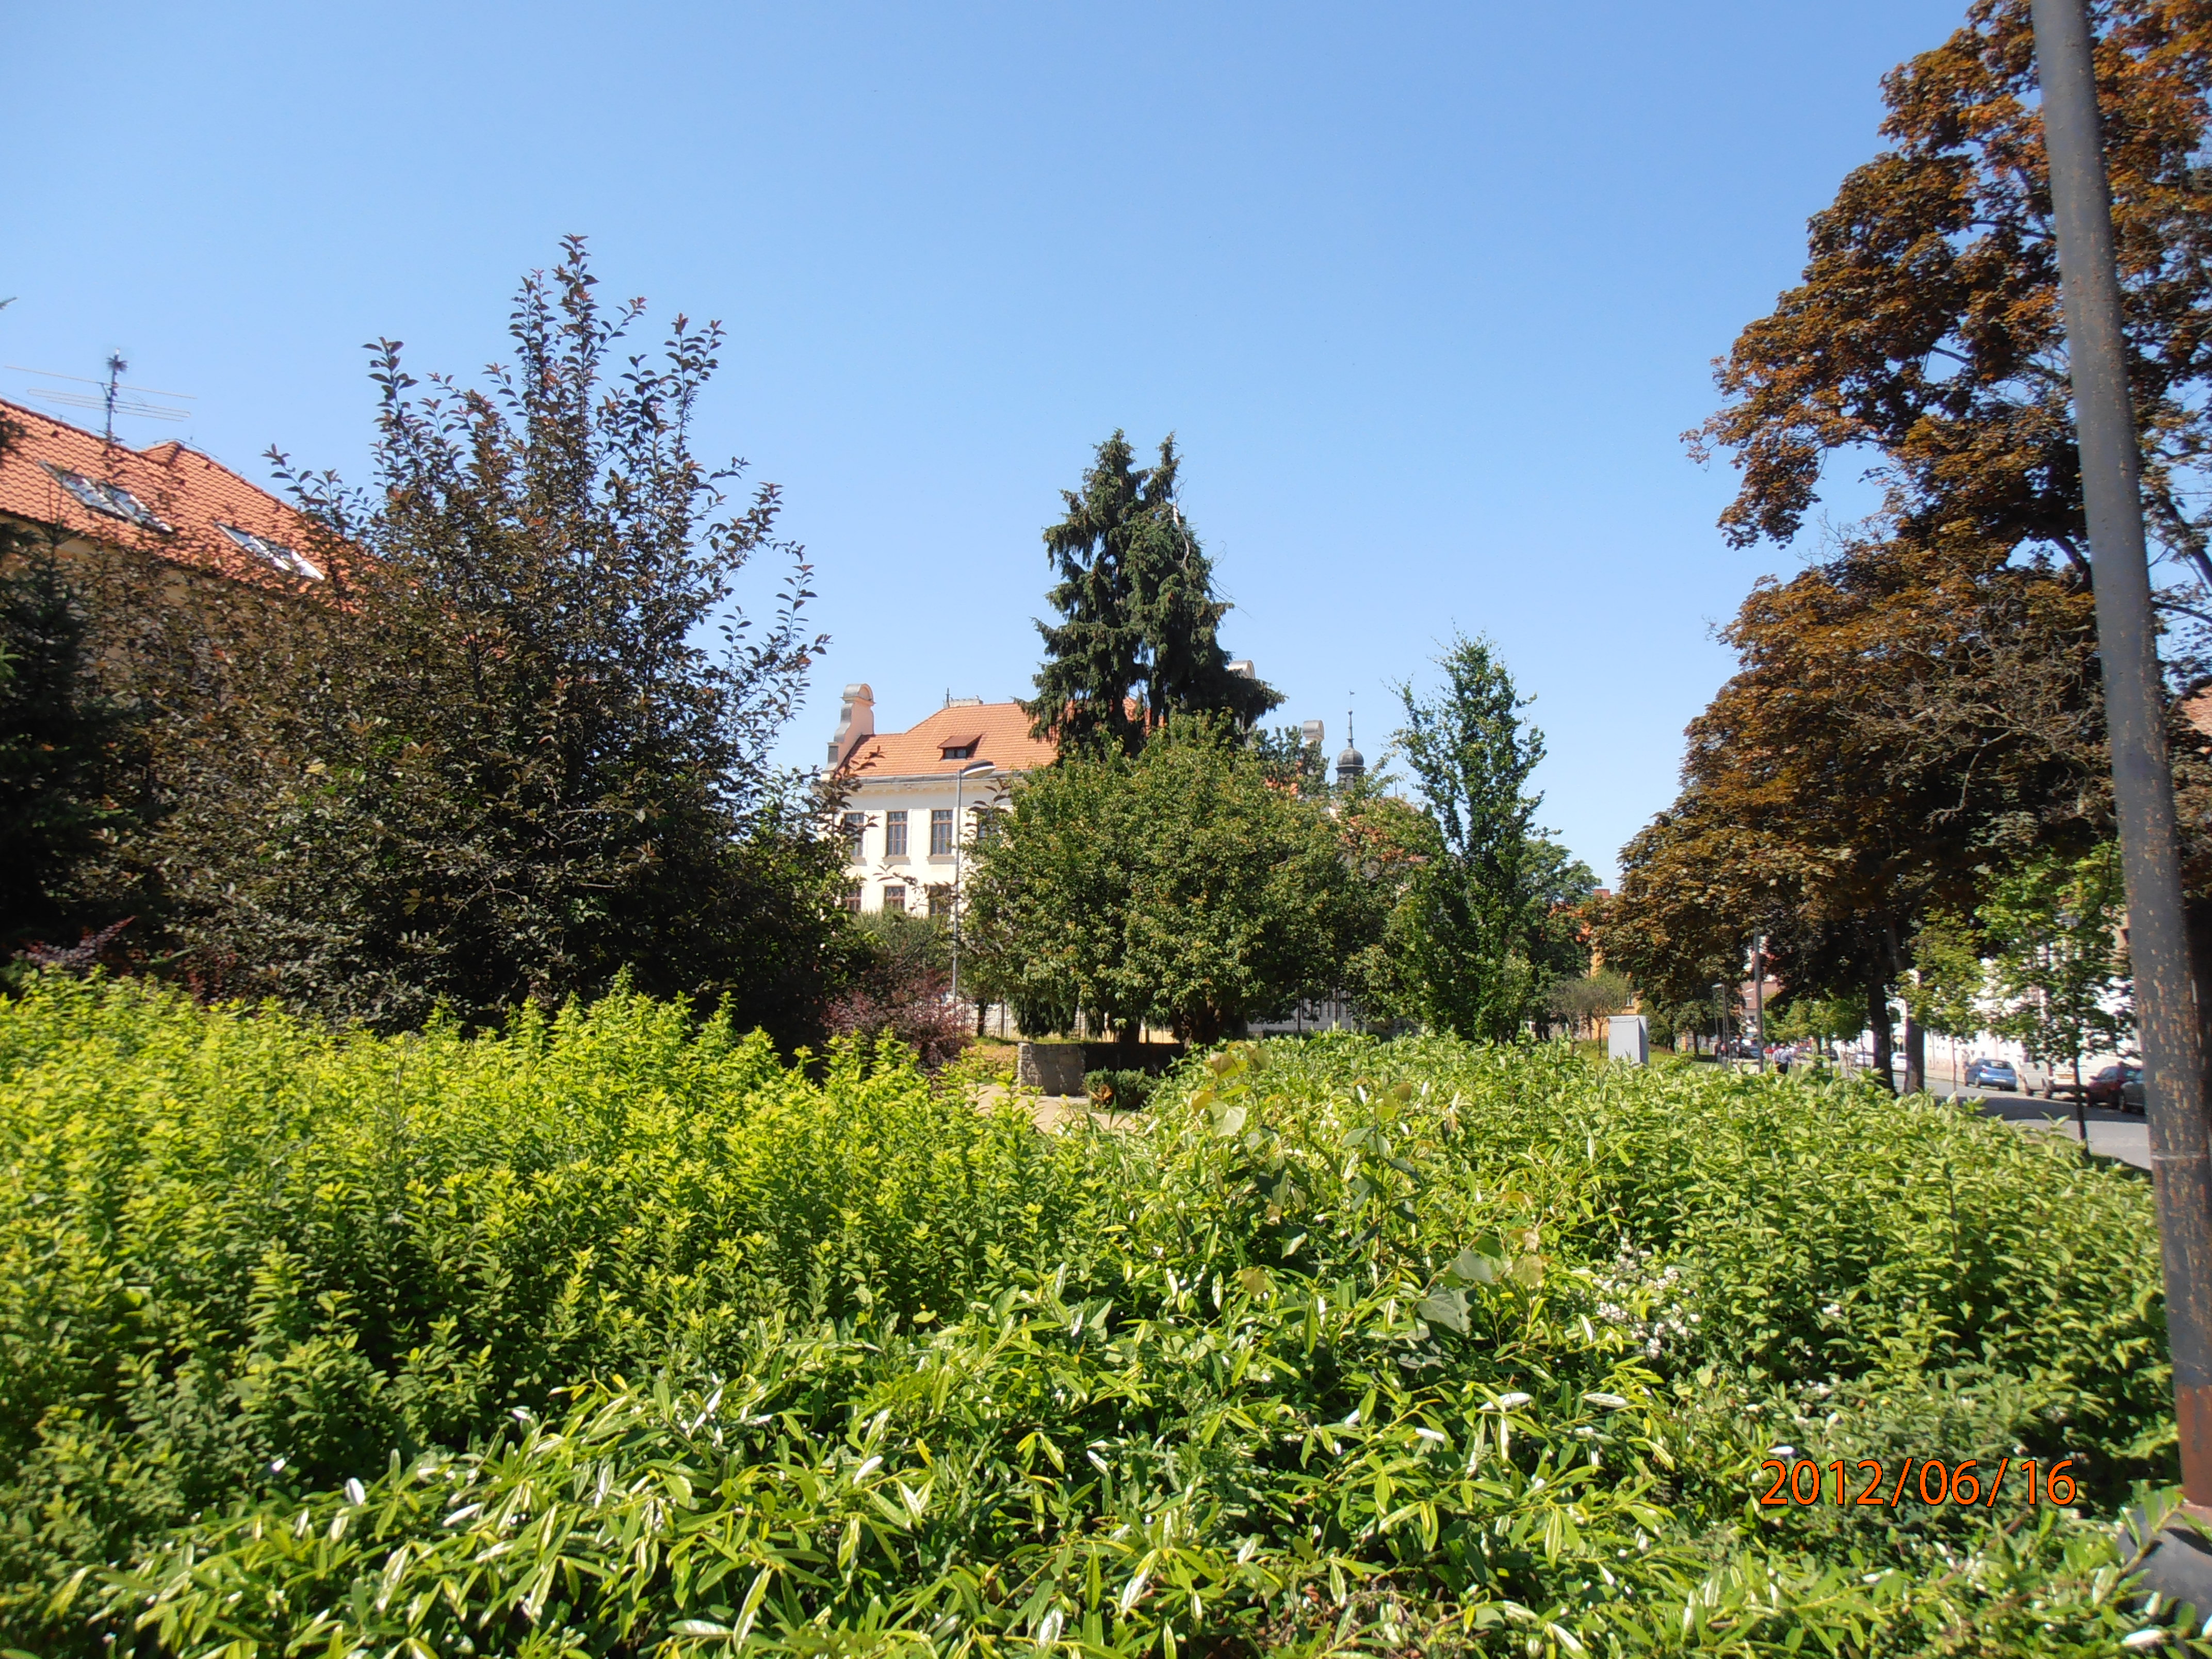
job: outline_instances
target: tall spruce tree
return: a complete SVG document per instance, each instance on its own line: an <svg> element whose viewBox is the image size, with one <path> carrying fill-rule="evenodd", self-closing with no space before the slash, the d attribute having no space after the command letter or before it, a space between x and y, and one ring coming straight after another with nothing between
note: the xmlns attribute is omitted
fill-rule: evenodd
<svg viewBox="0 0 2212 1659"><path fill-rule="evenodd" d="M1139 468L1122 430L1101 443L1079 491L1063 491L1066 515L1043 534L1060 580L1047 596L1062 620L1039 623L1047 657L1036 678L1038 696L1024 704L1037 735L1076 746L1103 742L1133 754L1151 731L1172 714L1223 714L1247 726L1282 702L1280 694L1255 678L1233 672L1217 633L1231 605L1213 591L1212 565L1176 503L1179 459L1171 434L1162 441L1155 465Z"/></svg>

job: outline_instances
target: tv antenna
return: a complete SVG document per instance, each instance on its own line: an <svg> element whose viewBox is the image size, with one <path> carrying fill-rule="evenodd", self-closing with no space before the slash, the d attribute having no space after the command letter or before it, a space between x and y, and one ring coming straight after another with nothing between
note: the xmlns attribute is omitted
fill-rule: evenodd
<svg viewBox="0 0 2212 1659"><path fill-rule="evenodd" d="M121 354L112 354L106 360L106 379L94 380L10 364L9 369L48 380L97 388L97 392L82 392L59 387L31 387L26 395L42 403L103 410L106 441L112 444L117 416L175 422L189 419L190 410L147 400L154 398L197 400L191 395L126 384L119 378L130 367Z"/></svg>

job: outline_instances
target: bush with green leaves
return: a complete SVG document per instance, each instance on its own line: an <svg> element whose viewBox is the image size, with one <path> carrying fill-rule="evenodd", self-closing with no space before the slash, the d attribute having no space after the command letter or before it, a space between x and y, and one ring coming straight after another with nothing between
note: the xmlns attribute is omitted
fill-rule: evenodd
<svg viewBox="0 0 2212 1659"><path fill-rule="evenodd" d="M751 1039L629 995L485 1036L327 1037L270 1014L200 1010L136 989L40 979L0 1019L0 1341L6 1350L0 1644L41 1652L444 1654L1212 1653L2105 1653L2142 1622L2121 1601L2112 1511L2172 1463L2149 1188L2003 1125L1856 1084L1602 1066L1553 1048L1333 1037L1224 1049L1175 1073L1142 1119L1048 1135L881 1050L836 1049L812 1078ZM1809 1457L2075 1456L2084 1500L2074 1511L1759 1508L1760 1462L1780 1443Z"/></svg>
<svg viewBox="0 0 2212 1659"><path fill-rule="evenodd" d="M1139 1110L1146 1107L1163 1079L1142 1068L1103 1068L1087 1072L1083 1079L1085 1093L1092 1101L1116 1110Z"/></svg>

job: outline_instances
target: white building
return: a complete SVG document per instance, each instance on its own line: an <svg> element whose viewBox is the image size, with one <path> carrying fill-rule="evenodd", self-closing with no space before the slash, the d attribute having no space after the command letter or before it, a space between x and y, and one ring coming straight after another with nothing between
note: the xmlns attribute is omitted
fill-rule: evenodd
<svg viewBox="0 0 2212 1659"><path fill-rule="evenodd" d="M942 915L950 914L956 876L965 874L964 845L972 841L978 814L1003 806L1013 776L1051 763L1057 753L1053 743L1030 737L1029 718L1017 702L986 703L975 696L950 699L943 708L904 732L876 732L872 687L862 683L845 687L838 732L829 744L828 769L848 789L842 825L848 848L848 906L857 910L898 909Z"/></svg>

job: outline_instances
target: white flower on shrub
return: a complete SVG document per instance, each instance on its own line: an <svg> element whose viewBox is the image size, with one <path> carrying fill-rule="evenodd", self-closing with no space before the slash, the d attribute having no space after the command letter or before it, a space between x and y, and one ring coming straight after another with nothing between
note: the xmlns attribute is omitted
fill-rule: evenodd
<svg viewBox="0 0 2212 1659"><path fill-rule="evenodd" d="M1672 1265L1655 1273L1650 1267L1654 1252L1625 1246L1612 1267L1592 1273L1589 1282L1596 1301L1592 1312L1600 1320L1622 1331L1650 1359L1657 1359L1670 1346L1689 1337L1698 1316L1686 1309L1676 1291L1682 1277L1680 1267Z"/></svg>

